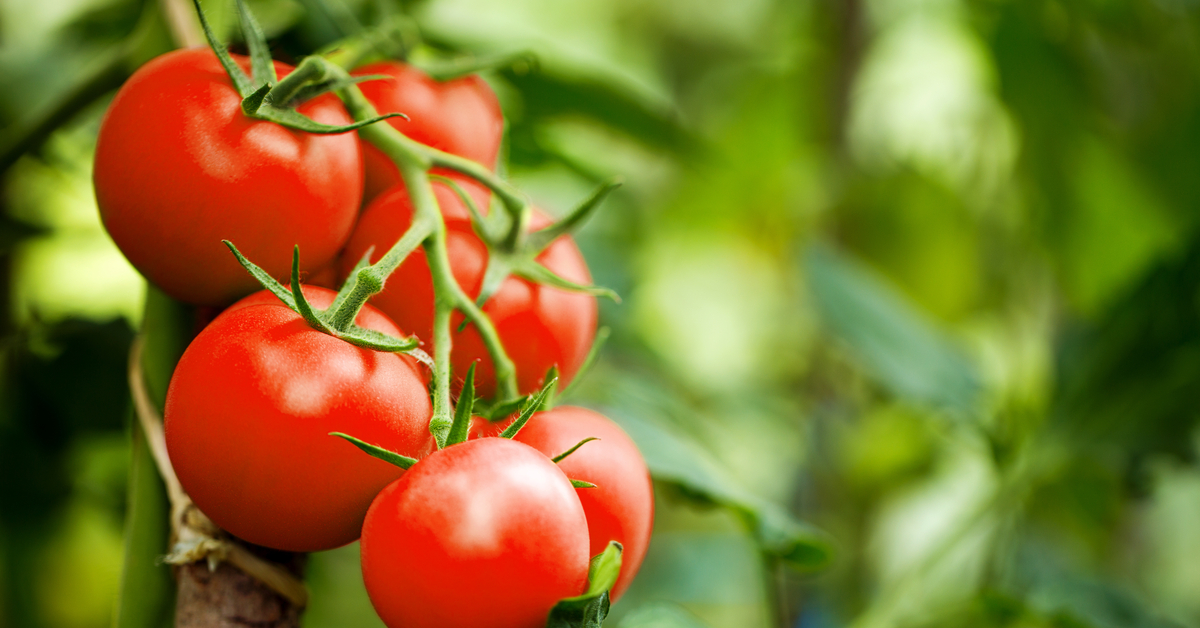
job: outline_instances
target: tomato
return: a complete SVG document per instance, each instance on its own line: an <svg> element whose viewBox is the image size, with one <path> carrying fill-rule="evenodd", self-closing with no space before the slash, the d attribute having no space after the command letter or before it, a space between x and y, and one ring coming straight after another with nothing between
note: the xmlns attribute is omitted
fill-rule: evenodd
<svg viewBox="0 0 1200 628"><path fill-rule="evenodd" d="M428 426L432 413L426 385L414 360L407 356L363 349L316 330L265 290L234 305L204 328L183 354L170 381L164 415L168 453L182 485L200 509L225 530L252 543L289 551L323 551L358 539L364 516L374 496L403 471L368 455L328 432L339 431L411 457L422 457L434 449ZM401 330L368 305L356 318L360 326L399 336ZM315 307L328 307L336 294L323 288L305 287L305 294Z"/></svg>
<svg viewBox="0 0 1200 628"><path fill-rule="evenodd" d="M582 507L567 477L545 456L526 445L506 439L488 438L458 444L429 455L381 492L372 505L364 523L361 546L363 578L378 616L391 628L543 628L551 608L561 599L581 594L585 588L589 558L587 525Z"/></svg>
<svg viewBox="0 0 1200 628"><path fill-rule="evenodd" d="M584 361L594 338L598 315L595 297L509 277L483 307L493 322L517 370L519 389L524 394L539 389L549 368L557 364L563 386L572 379ZM382 292L374 297L371 303L428 344L432 338L433 310L433 287L423 250L418 249L391 275ZM340 260L344 277L370 246L375 246L372 260L378 260L412 223L412 206L404 186L397 186L381 196L366 209ZM487 246L477 237L457 196L442 185L434 184L435 193L446 217L447 243L452 270L460 286L473 298L479 294L488 258ZM475 380L481 397L494 395L494 368L477 329L473 325L453 335L452 366L458 377L463 377L472 361L480 360ZM588 284L592 281L582 254L569 236L563 236L550 245L537 259L547 267L573 282ZM549 224L547 217L536 212L531 227L535 229ZM453 327L456 331L462 314L456 314Z"/></svg>
<svg viewBox="0 0 1200 628"><path fill-rule="evenodd" d="M134 266L150 280L176 299L195 304L224 305L255 290L258 284L237 262L220 240L231 240L246 256L275 277L286 277L290 271L293 245L300 245L302 270L316 270L333 260L352 230L361 201L362 159L355 134L313 135L247 117L240 110L240 97L211 49L186 49L162 55L137 70L116 95L100 127L95 158L94 184L101 217L111 237ZM322 123L340 125L352 122L338 100L328 93L303 104L298 111ZM286 75L293 68L276 62L277 74ZM234 55L238 63L248 69L249 59Z"/></svg>
<svg viewBox="0 0 1200 628"><path fill-rule="evenodd" d="M380 113L400 112L406 114L410 119L392 118L387 121L408 137L437 149L473 160L494 169L503 135L504 120L497 98L486 82L476 74L444 82L437 82L417 68L397 61L385 61L361 67L354 71L354 75L384 75L390 78L361 83L359 87ZM368 202L384 191L402 182L398 170L382 152L367 142L362 143L366 173L364 201ZM491 192L472 180L455 176L480 207L485 209ZM440 170L433 170L437 174L450 174Z"/></svg>
<svg viewBox="0 0 1200 628"><path fill-rule="evenodd" d="M648 468L632 439L615 423L597 412L581 407L561 406L548 411L536 413L513 439L529 445L549 457L558 456L588 437L600 439L585 444L557 464L569 478L593 483L596 487L576 489L588 521L591 556L601 553L612 539L624 545L621 573L610 594L613 602L621 596L636 575L646 553L653 523L654 507L652 485ZM512 420L491 423L477 416L472 425L472 438L497 436Z"/></svg>

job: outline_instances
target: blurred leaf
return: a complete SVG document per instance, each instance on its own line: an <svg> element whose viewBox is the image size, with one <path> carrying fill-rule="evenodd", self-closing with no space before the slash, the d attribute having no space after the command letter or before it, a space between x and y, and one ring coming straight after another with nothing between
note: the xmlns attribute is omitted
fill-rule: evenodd
<svg viewBox="0 0 1200 628"><path fill-rule="evenodd" d="M521 127L532 129L545 120L570 116L583 116L618 131L647 146L685 153L697 147L698 140L680 124L673 112L658 109L632 95L626 90L597 78L558 74L544 70L522 73L506 70L499 74L520 93L522 98L522 115L514 124L513 133L527 142L532 140Z"/></svg>
<svg viewBox="0 0 1200 628"><path fill-rule="evenodd" d="M729 508L742 515L765 552L782 560L795 569L806 572L822 570L832 561L833 551L831 541L825 533L794 518L780 506L765 500L738 486L718 463L688 436L673 429L622 413L611 412L613 416L635 441L656 481L672 484L693 497Z"/></svg>
<svg viewBox="0 0 1200 628"><path fill-rule="evenodd" d="M1148 274L1137 287L1108 310L1095 325L1076 330L1064 343L1060 367L1062 383L1058 392L1058 419L1073 427L1075 435L1087 436L1088 442L1109 444L1136 458L1156 451L1189 460L1195 455L1191 438L1200 416L1196 410L1194 390L1200 389L1200 301L1197 288L1200 284L1200 238L1192 238L1182 258L1163 262Z"/></svg>
<svg viewBox="0 0 1200 628"><path fill-rule="evenodd" d="M805 265L815 304L827 326L864 362L864 366L898 397L943 408L963 416L969 416L975 411L980 393L979 379L973 366L950 340L906 298L880 277L861 264L823 245L812 245L805 256Z"/></svg>
<svg viewBox="0 0 1200 628"><path fill-rule="evenodd" d="M705 628L705 625L678 605L662 602L642 606L627 614L620 623L618 628Z"/></svg>

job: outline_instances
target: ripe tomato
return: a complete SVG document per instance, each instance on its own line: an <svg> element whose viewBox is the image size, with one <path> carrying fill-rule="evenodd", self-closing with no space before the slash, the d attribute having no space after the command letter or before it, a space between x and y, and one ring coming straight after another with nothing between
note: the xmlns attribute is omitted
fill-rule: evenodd
<svg viewBox="0 0 1200 628"><path fill-rule="evenodd" d="M358 68L353 75L385 75L391 78L360 83L360 89L380 113L402 112L410 119L392 118L387 121L410 138L443 151L471 159L489 168L494 168L503 136L504 120L495 94L481 76L472 75L445 82L437 82L417 68L395 61L385 61ZM380 193L402 182L398 169L382 152L367 142L362 142L366 172L364 201L369 202ZM463 187L482 208L486 208L491 192L473 180L455 176ZM448 171L434 170L438 174L449 175Z"/></svg>
<svg viewBox="0 0 1200 628"><path fill-rule="evenodd" d="M589 558L587 525L582 507L567 477L546 457L530 447L507 439L487 438L458 444L431 454L382 491L371 506L364 523L361 548L364 581L374 607L384 623L393 628L541 628L558 599L582 594L586 583Z"/></svg>
<svg viewBox="0 0 1200 628"><path fill-rule="evenodd" d="M434 446L427 427L432 411L426 387L414 360L406 356L363 349L316 330L265 290L246 298L213 320L188 347L175 369L169 388L164 412L167 449L180 481L200 509L225 530L252 543L289 551L323 551L358 539L365 512L376 494L403 471L369 456L328 432L339 431L411 457L425 456ZM401 331L370 305L360 312L356 322L365 327L397 336ZM336 294L323 288L305 287L305 294L315 307L328 307Z"/></svg>
<svg viewBox="0 0 1200 628"><path fill-rule="evenodd" d="M223 305L255 290L257 284L220 241L232 240L247 257L280 279L289 275L293 245L301 246L303 271L318 269L333 260L352 230L361 200L362 159L355 135L313 135L247 117L240 110L240 97L210 49L187 49L164 54L138 69L116 95L100 127L95 158L94 183L101 216L110 235L131 263L149 279L173 297L194 304ZM299 106L299 112L326 124L347 124L352 121L334 96L324 95ZM277 74L286 76L293 68L276 62ZM235 61L248 69L249 59L235 55Z"/></svg>
<svg viewBox="0 0 1200 628"><path fill-rule="evenodd" d="M597 412L579 407L561 406L548 411L536 413L514 438L551 457L558 456L589 436L598 439L587 443L557 464L569 478L593 483L596 487L576 489L588 521L591 556L601 553L611 539L623 544L621 573L610 594L613 602L620 597L635 577L645 555L650 539L654 512L653 491L649 471L635 444L617 424ZM480 417L475 417L471 432L472 438L496 436L511 423L512 419L491 423Z"/></svg>
<svg viewBox="0 0 1200 628"><path fill-rule="evenodd" d="M510 277L484 306L516 366L520 391L525 394L539 389L550 366L558 365L563 386L574 377L591 347L597 323L597 305L594 297ZM427 343L431 341L434 303L432 283L423 251L418 249L392 274L382 292L373 297L372 304ZM412 223L412 207L405 187L399 185L381 196L366 209L341 258L343 277L371 245L375 246L372 261L378 260ZM472 298L479 294L488 257L487 248L475 233L457 196L441 184L433 187L446 219L448 249L453 273L460 285ZM475 379L480 396L488 397L495 393L493 365L477 330L473 325L453 335L452 367L460 378L474 360L480 360ZM592 281L582 254L569 236L560 237L537 258L543 265L572 281L588 284ZM535 213L531 226L534 230L550 223L545 216ZM457 314L453 322L455 331L462 317Z"/></svg>

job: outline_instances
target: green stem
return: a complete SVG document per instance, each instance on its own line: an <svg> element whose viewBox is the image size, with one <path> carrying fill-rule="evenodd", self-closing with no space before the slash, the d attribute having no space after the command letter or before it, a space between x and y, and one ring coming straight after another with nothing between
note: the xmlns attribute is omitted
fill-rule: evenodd
<svg viewBox="0 0 1200 628"><path fill-rule="evenodd" d="M434 196L428 170L448 155L410 139L388 124L371 124L358 130L360 137L376 146L396 164L404 181L414 207L414 225L428 225L430 232L422 241L431 273L435 295L434 338L435 365L434 372L434 414L430 430L439 435L439 443L443 443L452 422L449 385L449 360L451 345L450 317L455 308L461 310L478 329L494 365L498 394L501 399L515 398L518 394L515 365L507 353L492 322L462 289L452 274L446 242L444 221ZM351 84L337 91L350 113L357 120L369 119L379 114L355 84ZM479 164L449 155L457 166L485 172L496 188L505 190L506 198L514 200L527 212L527 207L511 187L498 179ZM333 68L331 72L345 72Z"/></svg>
<svg viewBox="0 0 1200 628"><path fill-rule="evenodd" d="M333 314L329 324L335 329L343 332L350 329L358 314L369 298L383 289L386 280L411 252L431 235L437 227L435 223L424 216L414 216L414 222L405 233L379 261L358 271L354 287L345 300Z"/></svg>
<svg viewBox="0 0 1200 628"><path fill-rule="evenodd" d="M530 214L528 203L513 186L479 163L459 156L428 147L423 146L434 167L444 168L467 175L485 185L495 193L512 218L512 224L504 245L509 250L516 250L527 231Z"/></svg>
<svg viewBox="0 0 1200 628"><path fill-rule="evenodd" d="M278 81L270 90L267 95L267 100L282 107L293 98L311 82L322 82L329 79L329 64L325 63L317 57L306 57L293 71Z"/></svg>

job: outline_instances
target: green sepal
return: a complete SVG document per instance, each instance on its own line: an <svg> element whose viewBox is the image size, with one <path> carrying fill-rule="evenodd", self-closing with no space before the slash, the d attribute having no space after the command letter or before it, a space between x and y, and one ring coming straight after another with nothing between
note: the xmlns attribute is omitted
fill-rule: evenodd
<svg viewBox="0 0 1200 628"><path fill-rule="evenodd" d="M251 274L264 288L272 293L291 309L296 310L296 302L291 292L265 271L242 255L233 243L227 240L221 240L235 256L241 266Z"/></svg>
<svg viewBox="0 0 1200 628"><path fill-rule="evenodd" d="M251 81L253 85L273 85L277 80L277 76L265 35L261 27L246 5L245 0L237 0L240 23L251 61L252 73Z"/></svg>
<svg viewBox="0 0 1200 628"><path fill-rule="evenodd" d="M552 608L546 623L546 628L600 628L609 611L610 603L610 591L619 576L622 562L623 547L617 541L610 541L604 552L592 558L589 568L587 589L582 595L561 600Z"/></svg>
<svg viewBox="0 0 1200 628"><path fill-rule="evenodd" d="M481 284L480 292L476 300L477 307L482 307L500 288L509 275L513 272L513 264L512 255L490 247L488 262Z"/></svg>
<svg viewBox="0 0 1200 628"><path fill-rule="evenodd" d="M541 410L543 402L549 393L556 386L558 379L547 382L539 392L535 396L528 397L518 418L501 433L499 437L511 439L516 436L536 411Z"/></svg>
<svg viewBox="0 0 1200 628"><path fill-rule="evenodd" d="M543 250L559 237L570 232L577 227L596 210L609 194L623 184L620 178L614 178L602 184L586 199L566 216L550 225L530 234L527 239L527 244L532 250L539 252Z"/></svg>
<svg viewBox="0 0 1200 628"><path fill-rule="evenodd" d="M337 311L332 307L325 311L319 311L313 308L304 296L299 279L299 252L297 246L294 251L290 290L244 256L240 252L232 242L225 240L224 244L228 247L243 267L266 289L271 292L291 309L301 315L310 326L319 331L333 336L357 346L373 350L414 355L419 361L423 355L426 361L429 357L418 349L419 341L415 337L398 338L373 330L354 325L345 331L339 331L332 328L326 320L326 314Z"/></svg>
<svg viewBox="0 0 1200 628"><path fill-rule="evenodd" d="M339 437L351 443L367 454L406 470L418 462L418 460L383 448L363 441L344 433L338 432L330 432L329 435Z"/></svg>
<svg viewBox="0 0 1200 628"><path fill-rule="evenodd" d="M338 311L353 291L358 281L357 272L370 265L370 258L375 250L375 246L371 245L350 272L345 282L339 290L334 300L326 311L332 313Z"/></svg>
<svg viewBox="0 0 1200 628"><path fill-rule="evenodd" d="M455 413L446 442L447 447L467 440L474 403L475 391L474 381L477 362L473 362L469 368L455 409Z"/></svg>
<svg viewBox="0 0 1200 628"><path fill-rule="evenodd" d="M526 397L517 397L517 398L500 401L490 405L486 405L477 403L475 410L476 414L485 418L492 422L500 421L518 411L527 399Z"/></svg>
<svg viewBox="0 0 1200 628"><path fill-rule="evenodd" d="M246 98L255 91L253 82L233 60L224 46L217 39L208 22L199 0L192 0L206 38L209 44L240 96Z"/></svg>
<svg viewBox="0 0 1200 628"><path fill-rule="evenodd" d="M555 273L537 261L531 260L523 260L512 266L511 273L536 283L547 285L573 292L578 292L596 296L606 297L618 303L622 302L618 294L610 289L592 285L579 284L566 279Z"/></svg>
<svg viewBox="0 0 1200 628"><path fill-rule="evenodd" d="M523 74L536 69L539 65L539 61L536 55L531 51L520 51L518 52L479 58L469 57L434 63L421 64L421 70L438 82L446 82L483 71L507 69L511 68L519 74Z"/></svg>
<svg viewBox="0 0 1200 628"><path fill-rule="evenodd" d="M599 440L601 440L597 437L588 437L583 439L569 449L558 455L552 458L552 461L557 464L580 448L580 447L589 442Z"/></svg>
<svg viewBox="0 0 1200 628"><path fill-rule="evenodd" d="M338 332L332 334L340 339L360 347L385 352L413 354L420 342L415 337L403 338L397 338L380 332L355 325L346 331Z"/></svg>
<svg viewBox="0 0 1200 628"><path fill-rule="evenodd" d="M457 195L469 212L474 230L481 240L493 247L498 246L502 236L493 232L492 227L473 199L454 179L436 174L430 174L431 181L437 181L447 186Z"/></svg>
<svg viewBox="0 0 1200 628"><path fill-rule="evenodd" d="M273 122L292 129L315 134L337 134L346 133L383 120L395 117L404 117L399 113L392 113L378 116L346 125L329 125L317 122L292 109L274 105L266 97L272 86L265 85L242 99L242 110L247 116Z"/></svg>
<svg viewBox="0 0 1200 628"><path fill-rule="evenodd" d="M584 361L576 372L572 381L562 390L557 395L558 399L566 398L575 390L579 383L594 364L602 348L611 334L610 328L606 327L601 327L597 332L595 339Z"/></svg>
<svg viewBox="0 0 1200 628"><path fill-rule="evenodd" d="M294 310L300 314L311 327L328 334L338 336L339 334L330 326L326 322L310 304L303 292L299 275L299 247L297 244L294 248L291 276L291 290L295 305Z"/></svg>
<svg viewBox="0 0 1200 628"><path fill-rule="evenodd" d="M576 488L594 488L598 485L592 483L580 480L574 479L570 479L572 486Z"/></svg>

